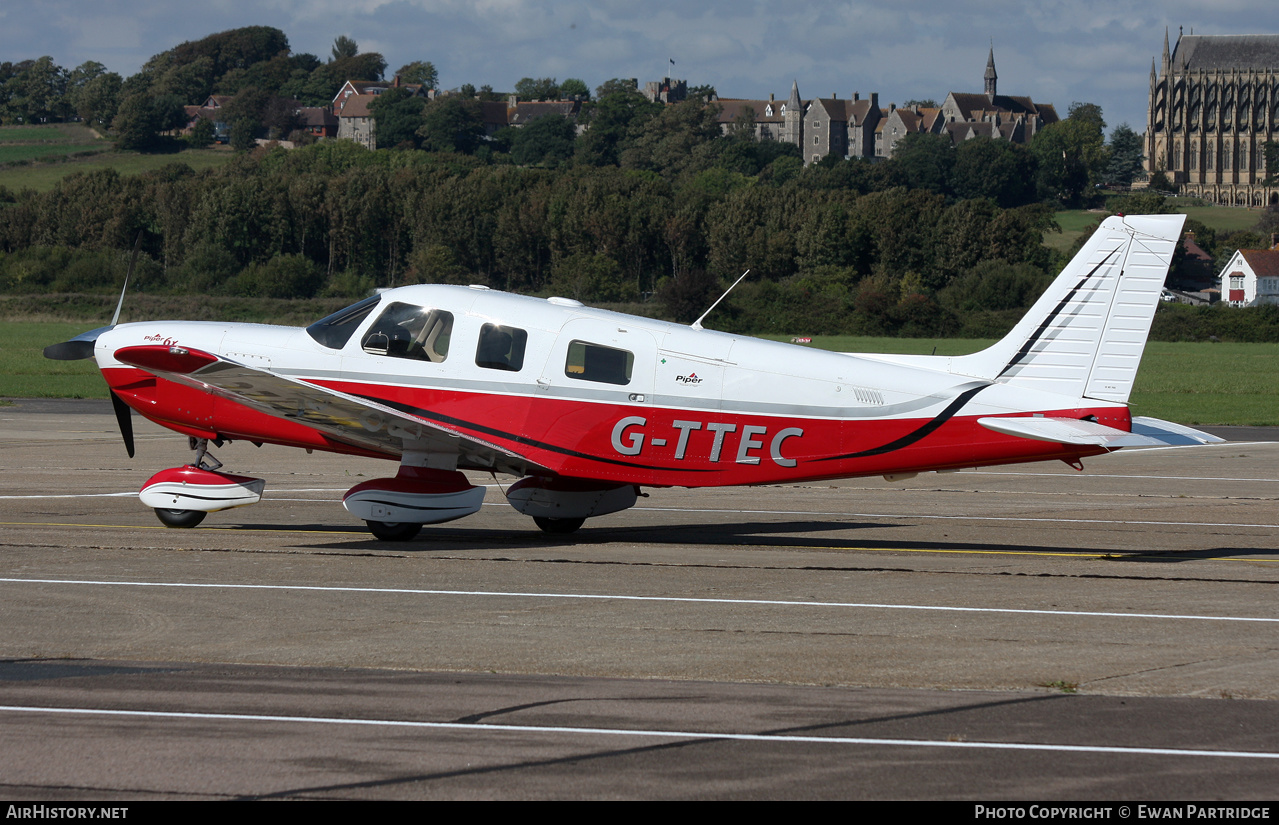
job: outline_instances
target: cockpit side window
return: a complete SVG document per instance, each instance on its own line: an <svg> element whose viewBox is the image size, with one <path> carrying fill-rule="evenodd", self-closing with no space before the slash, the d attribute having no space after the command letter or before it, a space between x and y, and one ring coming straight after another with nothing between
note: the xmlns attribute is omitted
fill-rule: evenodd
<svg viewBox="0 0 1279 825"><path fill-rule="evenodd" d="M439 363L447 358L454 315L443 310L429 309L410 304L396 302L390 304L372 325L362 340L362 348L366 353Z"/></svg>
<svg viewBox="0 0 1279 825"><path fill-rule="evenodd" d="M372 296L322 319L305 328L309 335L321 345L335 349L341 349L346 345L357 328L380 300L380 296Z"/></svg>
<svg viewBox="0 0 1279 825"><path fill-rule="evenodd" d="M522 368L527 339L527 331L513 327L484 324L481 329L476 356L476 364L483 368L519 372Z"/></svg>
<svg viewBox="0 0 1279 825"><path fill-rule="evenodd" d="M575 340L569 344L566 361L565 373L568 377L582 380L621 385L625 385L630 383L634 363L634 356L631 352L581 341Z"/></svg>

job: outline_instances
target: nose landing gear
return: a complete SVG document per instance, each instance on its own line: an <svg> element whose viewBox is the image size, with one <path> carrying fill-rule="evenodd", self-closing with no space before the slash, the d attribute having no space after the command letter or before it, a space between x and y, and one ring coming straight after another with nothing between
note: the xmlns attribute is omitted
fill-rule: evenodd
<svg viewBox="0 0 1279 825"><path fill-rule="evenodd" d="M143 504L154 508L158 518L166 527L191 528L200 524L208 513L254 504L260 501L265 484L265 479L216 472L223 464L208 453L208 440L191 438L191 446L196 452L196 460L192 464L164 470L151 477L142 487L139 497Z"/></svg>

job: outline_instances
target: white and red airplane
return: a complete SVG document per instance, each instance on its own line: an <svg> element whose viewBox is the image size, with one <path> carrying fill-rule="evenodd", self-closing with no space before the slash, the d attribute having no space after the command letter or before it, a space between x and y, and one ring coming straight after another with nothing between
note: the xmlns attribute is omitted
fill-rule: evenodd
<svg viewBox="0 0 1279 825"><path fill-rule="evenodd" d="M258 502L264 480L221 473L206 446L245 440L399 461L395 477L362 482L346 493L343 505L383 540L409 540L425 525L476 513L485 495L460 470L485 471L518 477L505 491L509 503L550 533L570 533L588 519L633 507L642 487L751 485L879 475L892 480L924 472L1057 459L1079 468L1081 458L1132 445L1220 442L1216 437L1167 422L1131 417L1127 403L1184 215L1109 217L1007 337L983 351L961 357L845 354L821 351L594 309L570 299L525 297L474 286L419 285L387 290L302 329L241 323L157 321L112 325L47 348L45 356L62 359L94 357L109 385L129 454L133 454L129 409L189 437L196 461L152 476L139 495L169 527L192 527L211 512Z"/></svg>

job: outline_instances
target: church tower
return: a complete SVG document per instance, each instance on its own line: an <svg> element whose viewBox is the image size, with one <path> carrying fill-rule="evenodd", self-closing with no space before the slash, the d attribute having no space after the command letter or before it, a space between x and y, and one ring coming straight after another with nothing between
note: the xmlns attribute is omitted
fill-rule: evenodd
<svg viewBox="0 0 1279 825"><path fill-rule="evenodd" d="M793 83L790 95L785 105L784 119L781 132L781 140L795 145L803 149L803 105L800 99L796 79Z"/></svg>
<svg viewBox="0 0 1279 825"><path fill-rule="evenodd" d="M989 55L984 77L984 93L992 103L997 93L997 75L994 62L992 45Z"/></svg>

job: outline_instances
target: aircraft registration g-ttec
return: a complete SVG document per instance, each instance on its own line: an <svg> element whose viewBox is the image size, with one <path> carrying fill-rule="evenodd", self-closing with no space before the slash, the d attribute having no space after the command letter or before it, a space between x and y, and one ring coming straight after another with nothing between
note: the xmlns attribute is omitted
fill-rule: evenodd
<svg viewBox="0 0 1279 825"><path fill-rule="evenodd" d="M358 483L345 494L344 506L383 540L412 539L422 526L475 514L486 492L459 471L489 471L519 478L505 490L508 503L550 533L570 533L587 519L631 508L643 487L752 485L877 475L893 480L923 472L1058 459L1080 468L1080 458L1134 445L1213 442L1221 439L1167 422L1131 417L1127 403L1184 215L1109 217L1007 337L983 351L960 357L846 354L827 352L593 309L571 299L522 297L475 286L416 285L389 290L302 328L236 323L153 321L108 326L46 349L46 357L65 359L94 357L108 383L129 454L133 454L130 410L189 437L195 462L154 475L139 496L170 527L194 527L207 513L258 502L265 480L219 472L206 447L242 440L387 459L400 463L395 476Z"/></svg>

